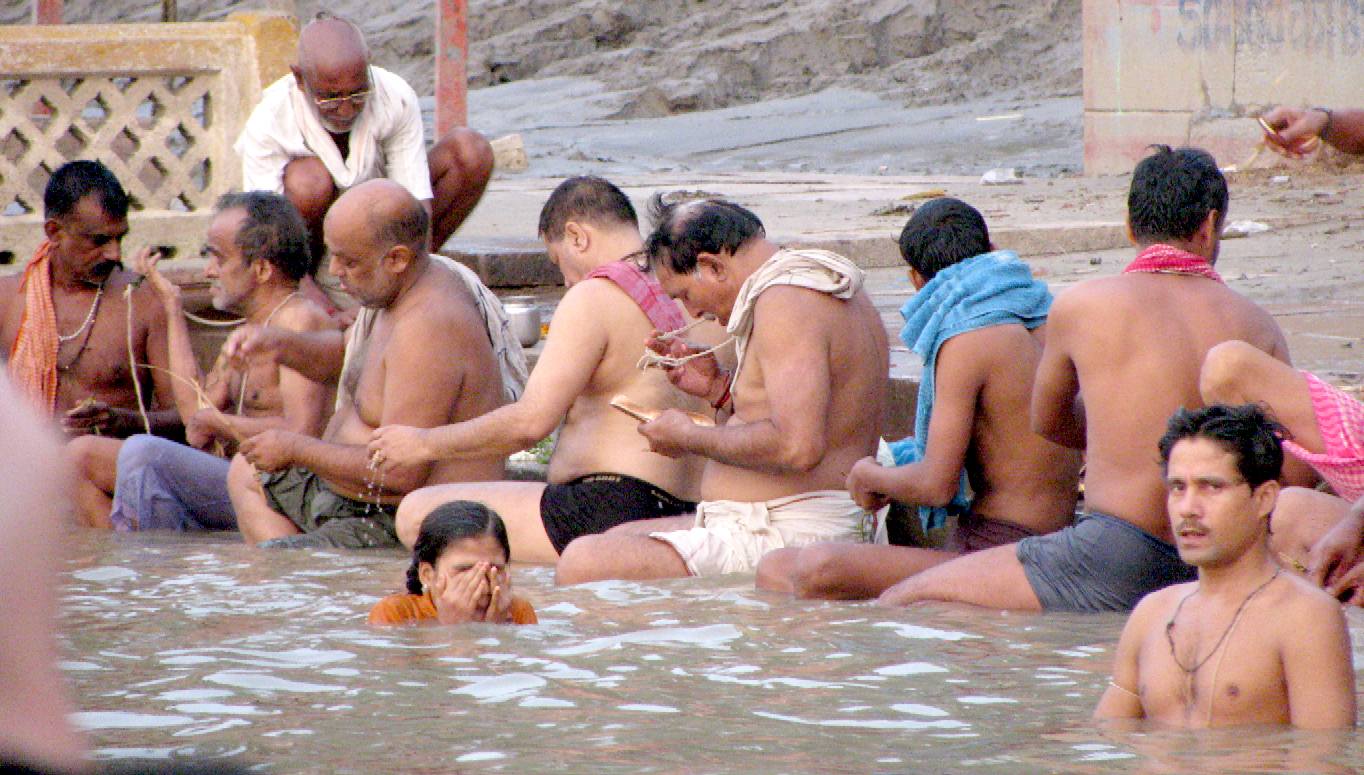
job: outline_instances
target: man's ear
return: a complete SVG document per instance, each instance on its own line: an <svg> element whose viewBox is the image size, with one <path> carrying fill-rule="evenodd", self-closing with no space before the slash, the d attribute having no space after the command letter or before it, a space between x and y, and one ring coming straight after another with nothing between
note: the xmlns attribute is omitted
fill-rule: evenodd
<svg viewBox="0 0 1364 775"><path fill-rule="evenodd" d="M1138 243L1129 220L1124 223L1124 227L1127 239L1132 245L1137 245Z"/></svg>
<svg viewBox="0 0 1364 775"><path fill-rule="evenodd" d="M50 240L55 238L57 234L61 231L62 227L59 221L54 218L49 218L44 221L43 227L45 236Z"/></svg>
<svg viewBox="0 0 1364 775"><path fill-rule="evenodd" d="M1195 240L1204 245L1216 245L1221 236L1220 232L1222 224L1222 213L1213 208L1207 215L1195 234Z"/></svg>
<svg viewBox="0 0 1364 775"><path fill-rule="evenodd" d="M728 268L726 262L718 255L711 253L699 253L697 256L697 270L707 273L713 280L722 282L728 277Z"/></svg>
<svg viewBox="0 0 1364 775"><path fill-rule="evenodd" d="M1280 482L1270 479L1254 488L1253 496L1256 506L1257 517L1266 518L1271 516L1282 488Z"/></svg>
<svg viewBox="0 0 1364 775"><path fill-rule="evenodd" d="M264 259L258 259L251 262L250 270L254 279L258 285L265 284L271 280L276 269L275 265L269 261Z"/></svg>
<svg viewBox="0 0 1364 775"><path fill-rule="evenodd" d="M564 230L566 239L569 246L577 253L583 253L588 250L592 241L591 231L582 224L578 222L569 220L565 225Z"/></svg>
<svg viewBox="0 0 1364 775"><path fill-rule="evenodd" d="M390 272L394 274L400 274L406 271L415 258L415 254L410 247L403 245L393 245L384 255L381 259L381 264Z"/></svg>

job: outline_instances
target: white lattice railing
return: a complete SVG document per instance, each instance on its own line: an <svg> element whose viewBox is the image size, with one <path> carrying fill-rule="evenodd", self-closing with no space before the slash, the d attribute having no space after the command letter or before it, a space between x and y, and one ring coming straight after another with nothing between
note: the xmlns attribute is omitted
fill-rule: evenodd
<svg viewBox="0 0 1364 775"><path fill-rule="evenodd" d="M206 214L218 196L240 185L240 165L231 146L263 85L255 39L244 24L231 21L205 24L87 25L0 28L0 261L17 270L41 240L42 192L52 171L69 160L92 157L106 164L127 188L133 204L128 245L163 244L179 255L191 255L202 240Z"/></svg>

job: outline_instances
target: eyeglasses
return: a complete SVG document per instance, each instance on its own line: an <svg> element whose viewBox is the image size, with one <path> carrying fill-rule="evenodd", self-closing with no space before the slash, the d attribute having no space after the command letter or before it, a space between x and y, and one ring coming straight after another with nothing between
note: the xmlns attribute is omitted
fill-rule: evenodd
<svg viewBox="0 0 1364 775"><path fill-rule="evenodd" d="M364 89L345 95L333 97L319 97L314 94L311 85L307 86L315 105L320 109L338 108L344 103L356 108L363 107L372 92L372 87L368 86ZM367 69L367 79L372 85L372 77Z"/></svg>

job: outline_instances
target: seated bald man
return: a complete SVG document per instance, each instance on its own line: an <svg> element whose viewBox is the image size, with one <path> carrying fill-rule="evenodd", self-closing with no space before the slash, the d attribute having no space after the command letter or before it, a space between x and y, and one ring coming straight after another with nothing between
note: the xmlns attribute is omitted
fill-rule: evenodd
<svg viewBox="0 0 1364 775"><path fill-rule="evenodd" d="M424 208L403 188L388 180L372 180L345 193L327 215L325 229L331 271L367 312L348 331L335 411L320 439L282 429L269 429L243 440L228 472L228 491L241 533L248 542L288 548L320 547L371 548L398 545L393 518L399 498L418 487L445 482L501 479L504 472L502 456L412 465L377 472L364 448L376 426L390 424L431 427L469 420L503 404L503 383L483 322L467 284L452 270L433 260L427 250L429 223Z"/></svg>
<svg viewBox="0 0 1364 775"><path fill-rule="evenodd" d="M358 27L350 21L324 12L302 30L293 71L265 89L235 146L243 162L243 190L269 190L286 195L304 217L313 240L315 258L321 257L322 219L341 192L370 179L388 178L403 186L426 207L432 222L432 248L438 250L476 206L487 184L494 163L491 147L480 134L460 127L439 138L430 152L426 151L421 111L416 93L400 76L371 64L368 47Z"/></svg>

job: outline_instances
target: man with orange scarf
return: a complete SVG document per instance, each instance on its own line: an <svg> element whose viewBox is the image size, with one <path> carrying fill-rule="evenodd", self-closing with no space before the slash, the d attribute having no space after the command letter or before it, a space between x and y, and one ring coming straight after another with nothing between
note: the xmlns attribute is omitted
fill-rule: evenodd
<svg viewBox="0 0 1364 775"><path fill-rule="evenodd" d="M150 427L153 432L164 432L180 424L176 411L158 409L171 398L164 310L149 289L126 290L137 276L121 267L121 241L128 231L128 197L117 178L100 162L83 160L67 163L53 173L44 192L45 239L22 274L0 278L0 335L11 381L43 414L56 418L69 436L123 437ZM73 450L76 466L85 468L86 458L103 454L116 455L117 447L93 440Z"/></svg>

